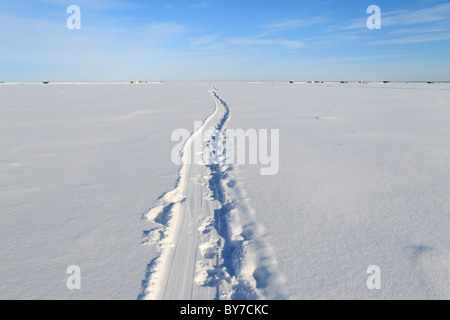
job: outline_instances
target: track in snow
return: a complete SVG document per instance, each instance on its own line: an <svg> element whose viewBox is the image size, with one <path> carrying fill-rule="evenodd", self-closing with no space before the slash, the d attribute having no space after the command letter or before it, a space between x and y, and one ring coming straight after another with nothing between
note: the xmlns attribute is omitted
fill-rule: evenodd
<svg viewBox="0 0 450 320"><path fill-rule="evenodd" d="M215 112L203 122L202 131L198 130L192 134L183 147L183 159L177 184L173 190L163 195L155 206L146 214L146 218L158 225L154 229L144 232L144 244L158 244L161 254L149 263L139 299L163 300L257 299L262 298L261 290L265 288L271 275L270 268L264 264L271 260L263 255L258 258L258 252L265 247L256 238L251 244L251 240L262 233L262 229L252 221L252 210L245 199L245 195L236 180L232 179L233 166L221 164L191 164L187 160L190 156L195 138L211 129L223 132L230 115L230 107L218 96L216 88L212 87L211 94L216 106ZM203 138L203 145L212 145L213 133Z"/></svg>

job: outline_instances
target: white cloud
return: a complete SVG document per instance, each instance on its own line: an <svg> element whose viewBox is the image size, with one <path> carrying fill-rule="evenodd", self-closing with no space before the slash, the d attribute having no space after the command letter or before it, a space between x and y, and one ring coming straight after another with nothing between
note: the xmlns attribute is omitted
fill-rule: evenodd
<svg viewBox="0 0 450 320"><path fill-rule="evenodd" d="M234 38L229 40L229 43L234 45L253 46L274 46L278 47L295 49L296 48L301 48L305 46L303 42L284 39L280 38L281 39L255 38Z"/></svg>
<svg viewBox="0 0 450 320"><path fill-rule="evenodd" d="M186 31L187 30L187 26L174 22L166 22L154 21L144 27L144 31L151 37L156 38L164 37L172 35L180 34Z"/></svg>
<svg viewBox="0 0 450 320"><path fill-rule="evenodd" d="M432 33L436 33L449 32L450 30L450 25L446 26L432 25L434 26L415 28L417 27L407 27L399 29L392 31L389 32L389 34L417 34Z"/></svg>
<svg viewBox="0 0 450 320"><path fill-rule="evenodd" d="M267 30L263 33L256 37L263 37L269 35L287 30L296 29L300 28L314 24L321 23L325 22L327 19L323 17L314 17L316 18L304 19L292 19L275 22L269 23L262 27Z"/></svg>
<svg viewBox="0 0 450 320"><path fill-rule="evenodd" d="M109 0L57 0L56 0L33 0L33 2L39 2L45 5L64 6L68 6L74 4L78 5L81 8L86 8L98 10L120 10L141 8L145 6L145 3L137 3L134 1Z"/></svg>
<svg viewBox="0 0 450 320"><path fill-rule="evenodd" d="M381 6L381 11L382 27L395 26L401 26L425 24L430 24L448 20L450 16L450 3L444 3L446 4L441 4L428 8L423 9L390 11L384 12ZM356 19L355 19L343 24L330 27L330 30L341 30L366 29L366 22L369 15Z"/></svg>
<svg viewBox="0 0 450 320"><path fill-rule="evenodd" d="M441 41L450 40L450 35L448 34L444 34L446 35L437 35L433 36L427 35L417 35L399 38L387 39L385 40L373 41L368 44L372 45L376 45L397 44L404 44L425 43L430 42Z"/></svg>
<svg viewBox="0 0 450 320"><path fill-rule="evenodd" d="M194 8L205 8L211 5L210 4L209 2L196 2L198 3L194 3L190 5L189 6L189 7Z"/></svg>
<svg viewBox="0 0 450 320"><path fill-rule="evenodd" d="M224 41L218 41L218 39L224 34L222 33L218 33L216 34L211 34L205 35L191 39L190 46L195 49L199 50L214 51L219 51L224 50L226 49L226 45Z"/></svg>
<svg viewBox="0 0 450 320"><path fill-rule="evenodd" d="M448 22L450 15L450 3L445 3L432 6L428 8L416 9L409 10L405 9L393 11L384 11L381 7L381 25L383 32L371 32L372 37L383 37L383 39L376 40L372 40L367 44L374 45L405 44L422 43L449 40L449 34L450 26ZM369 35L366 23L369 15L360 18L352 20L346 23L329 27L328 31L333 32L336 37L351 33L357 39L357 35Z"/></svg>
<svg viewBox="0 0 450 320"><path fill-rule="evenodd" d="M382 22L384 26L403 25L415 25L420 24L437 22L449 19L450 15L450 3L445 3L428 8L415 10L406 10L399 12L387 12L383 15Z"/></svg>

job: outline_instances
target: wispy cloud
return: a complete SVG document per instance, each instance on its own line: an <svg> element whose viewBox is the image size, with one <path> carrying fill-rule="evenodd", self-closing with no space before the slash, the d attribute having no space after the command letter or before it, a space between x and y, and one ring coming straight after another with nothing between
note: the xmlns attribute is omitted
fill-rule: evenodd
<svg viewBox="0 0 450 320"><path fill-rule="evenodd" d="M204 2L196 2L189 5L189 7L194 8L205 8L210 6L211 4L211 3L207 1L202 1Z"/></svg>
<svg viewBox="0 0 450 320"><path fill-rule="evenodd" d="M230 50L237 49L241 47L248 47L256 48L261 47L275 49L298 49L306 46L305 42L297 39L289 39L288 34L284 33L286 31L302 28L313 24L325 22L327 20L322 17L315 17L317 18L301 19L287 19L268 22L260 27L263 31L257 34L238 37L227 37L224 32L200 36L193 39L190 44L194 49L205 50L222 50L223 52Z"/></svg>
<svg viewBox="0 0 450 320"><path fill-rule="evenodd" d="M229 51L238 50L243 47L247 48L253 48L255 49L263 47L267 49L297 49L305 47L305 43L295 40L290 40L283 38L270 38L248 37L237 37L227 38L223 36L222 32L217 34L206 35L195 38L193 38L190 44L192 48L196 50L221 52L223 53Z"/></svg>
<svg viewBox="0 0 450 320"><path fill-rule="evenodd" d="M143 8L149 6L144 2L129 1L113 0L94 0L96 1L88 0L32 0L33 2L37 2L43 5L49 5L61 7L66 7L70 5L75 4L82 8L88 8L91 10L119 10L134 9ZM25 2L28 1L30 0L25 0Z"/></svg>
<svg viewBox="0 0 450 320"><path fill-rule="evenodd" d="M381 20L382 32L372 32L372 39L365 43L371 45L388 45L421 43L448 40L449 36L450 25L448 21L450 17L450 3L441 3L427 8L413 9L408 10L404 9L392 11L384 11L381 7ZM351 20L345 23L328 27L328 31L336 37L352 39L361 39L361 35L366 35L365 39L369 39L366 23L369 16ZM383 39L374 40L373 37L383 37ZM346 37L351 34L350 38Z"/></svg>
<svg viewBox="0 0 450 320"><path fill-rule="evenodd" d="M223 41L218 41L218 39L223 35L222 31L221 33L203 35L191 39L190 46L195 49L205 50L209 51L213 50L215 51L225 49L225 45Z"/></svg>
<svg viewBox="0 0 450 320"><path fill-rule="evenodd" d="M253 46L275 46L279 48L286 48L295 49L304 47L306 45L302 42L293 40L289 40L281 38L234 38L229 40L229 43L234 45Z"/></svg>
<svg viewBox="0 0 450 320"><path fill-rule="evenodd" d="M256 37L263 37L278 33L283 31L302 28L310 25L319 23L323 23L328 20L323 17L314 17L316 18L304 19L292 19L284 20L276 22L272 22L264 25L262 27L265 31Z"/></svg>
<svg viewBox="0 0 450 320"><path fill-rule="evenodd" d="M434 33L449 32L450 30L450 24L446 24L448 25L435 25L427 27L418 28L412 27L407 27L399 29L392 31L389 32L389 34L417 34Z"/></svg>
<svg viewBox="0 0 450 320"><path fill-rule="evenodd" d="M152 21L151 23L144 27L145 31L148 35L149 37L157 39L164 37L170 36L183 33L187 30L187 26L185 25L174 22L168 22Z"/></svg>
<svg viewBox="0 0 450 320"><path fill-rule="evenodd" d="M302 19L287 19L269 22L261 26L262 32L252 36L242 37L235 37L228 40L227 43L235 46L258 47L270 47L278 49L298 49L306 46L305 42L297 39L289 39L288 31L303 28L314 24L323 23L328 20L324 17L312 17L314 18Z"/></svg>
<svg viewBox="0 0 450 320"><path fill-rule="evenodd" d="M430 42L441 41L450 40L450 34L446 34L442 35L419 35L409 36L400 38L396 38L374 41L368 43L371 45L376 45L399 44L404 44L425 43Z"/></svg>
<svg viewBox="0 0 450 320"><path fill-rule="evenodd" d="M443 21L449 19L450 15L450 3L443 3L445 4L440 4L433 7L423 9L411 10L406 10L394 12L388 12L384 13L382 22L384 26L390 26L401 25L399 26L425 24Z"/></svg>
<svg viewBox="0 0 450 320"><path fill-rule="evenodd" d="M448 21L450 14L450 3L444 3L427 8L411 10L406 10L388 11L384 12L382 7L382 27L418 25L435 23L437 22ZM329 27L332 30L345 30L366 29L367 16L362 18L354 19L346 23Z"/></svg>

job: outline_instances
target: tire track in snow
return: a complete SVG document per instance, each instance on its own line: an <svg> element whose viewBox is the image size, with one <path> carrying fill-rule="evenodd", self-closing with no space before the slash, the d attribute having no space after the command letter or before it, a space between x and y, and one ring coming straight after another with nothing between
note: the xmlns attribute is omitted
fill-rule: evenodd
<svg viewBox="0 0 450 320"><path fill-rule="evenodd" d="M201 129L193 133L183 146L183 159L177 183L174 189L161 196L155 206L146 214L146 218L157 224L155 228L144 232L143 244L157 244L161 254L149 263L139 299L158 300L165 299L169 300L254 299L264 298L262 292L266 288L271 277L271 267L273 260L267 254L267 249L261 239L264 230L253 221L253 212L239 183L233 178L234 170L233 166L216 163L210 164L190 164L191 151L195 140L201 134L206 132L224 132L226 124L230 117L231 110L225 101L220 98L214 86L210 92L216 106L214 113L205 120ZM202 138L204 145L210 146L214 144L214 133Z"/></svg>

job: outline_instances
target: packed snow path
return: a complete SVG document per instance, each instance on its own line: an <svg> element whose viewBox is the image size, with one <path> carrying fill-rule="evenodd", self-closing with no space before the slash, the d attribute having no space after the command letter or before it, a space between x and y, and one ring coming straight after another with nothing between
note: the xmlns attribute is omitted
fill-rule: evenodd
<svg viewBox="0 0 450 320"><path fill-rule="evenodd" d="M230 108L217 94L216 89L212 87L211 94L216 106L215 112L205 120L201 129L194 132L186 142L182 150L183 163L180 170L178 182L175 188L161 197L158 203L145 215L149 220L157 223L161 226L146 232L144 243L159 244L161 254L148 265L147 276L140 299L172 300L249 299L261 298L258 288L263 288L269 276L267 269L263 264L259 264L255 254L246 259L245 255L251 250L249 243L250 237L234 236L230 222L233 208L248 219L251 209L243 204L237 205L224 189L228 186L233 186L236 196L240 193L235 181L230 180L232 166L216 164L191 164L190 158L194 143L201 133L203 137L203 146L212 143L214 130L223 131L230 114ZM249 272L242 272L241 268L245 263ZM257 229L258 225L253 223L252 227ZM258 234L256 229L251 233Z"/></svg>

